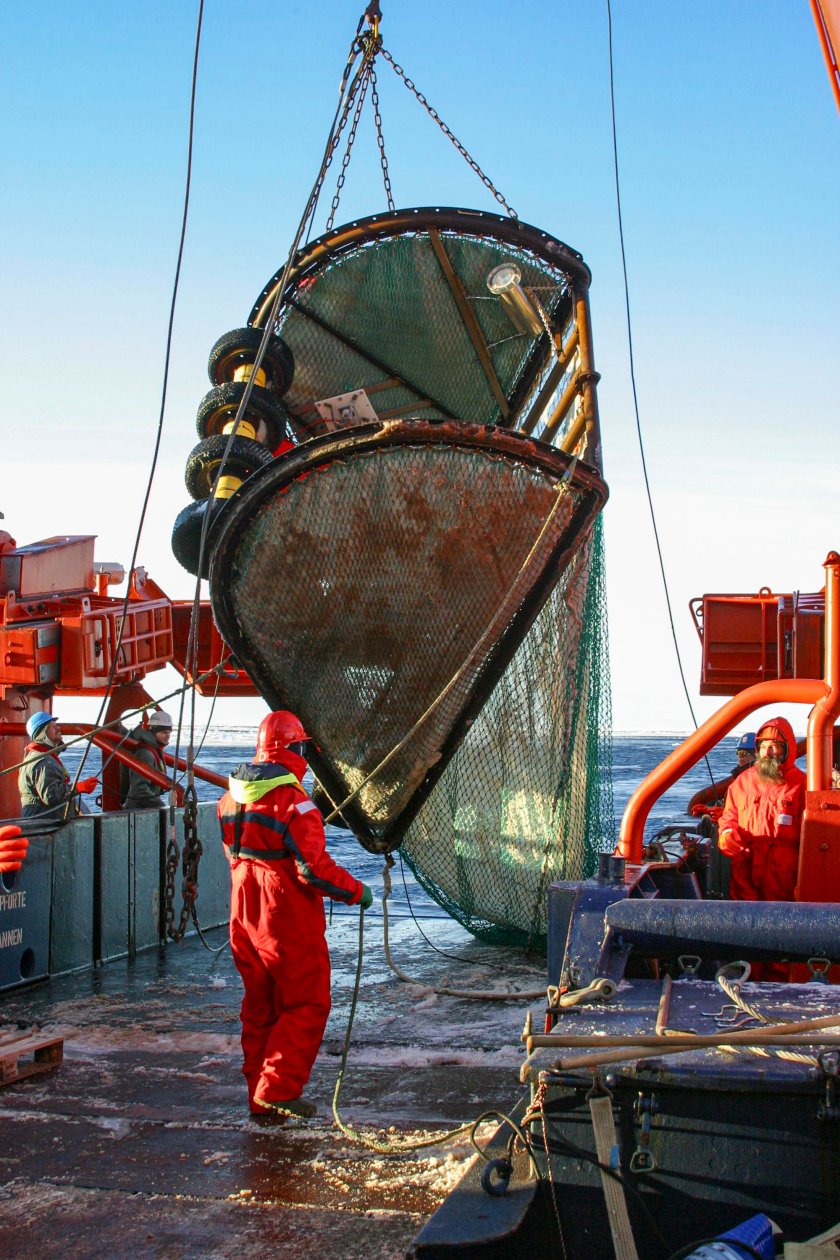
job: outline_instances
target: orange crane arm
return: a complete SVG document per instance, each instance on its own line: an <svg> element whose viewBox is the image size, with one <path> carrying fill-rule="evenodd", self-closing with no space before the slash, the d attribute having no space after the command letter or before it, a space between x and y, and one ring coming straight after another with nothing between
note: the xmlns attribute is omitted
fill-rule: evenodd
<svg viewBox="0 0 840 1260"><path fill-rule="evenodd" d="M810 0L811 8L824 57L828 71L837 108L840 112L840 72L837 59L836 49L840 48L840 0Z"/></svg>

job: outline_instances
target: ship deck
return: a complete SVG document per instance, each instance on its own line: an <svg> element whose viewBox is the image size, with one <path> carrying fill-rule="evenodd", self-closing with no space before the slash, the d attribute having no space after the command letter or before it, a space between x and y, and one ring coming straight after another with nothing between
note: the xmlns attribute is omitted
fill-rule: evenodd
<svg viewBox="0 0 840 1260"><path fill-rule="evenodd" d="M333 961L333 1012L308 1092L320 1109L316 1122L265 1128L249 1118L240 1067L238 1009L242 990L228 950L214 957L198 939L8 993L0 1004L0 1033L33 1028L64 1037L64 1062L54 1070L0 1087L0 1122L2 1126L0 1214L4 1256L86 1258L94 1254L176 1260L279 1256L291 1260L317 1253L339 1257L397 1257L464 1172L474 1152L465 1137L409 1155L380 1155L350 1141L333 1123L331 1107L350 1006L356 961L357 915L338 916L328 931ZM498 988L500 967L507 983L535 990L542 982L542 966L458 935L446 944L453 961L429 951L409 920L392 925L391 948L417 984L401 983L388 968L381 951L382 921L368 915L362 986L340 1107L343 1121L393 1138L444 1131L494 1106L508 1111L521 1088L516 1081L523 1054L519 1041L527 1000L485 1003L434 995L427 986L438 983L473 989ZM209 944L222 944L224 930L208 933Z"/></svg>

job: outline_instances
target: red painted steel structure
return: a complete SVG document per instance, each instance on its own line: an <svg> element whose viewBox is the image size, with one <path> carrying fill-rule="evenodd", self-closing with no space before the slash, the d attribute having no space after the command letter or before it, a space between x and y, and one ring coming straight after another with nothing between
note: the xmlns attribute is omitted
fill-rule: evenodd
<svg viewBox="0 0 840 1260"><path fill-rule="evenodd" d="M127 598L108 596L108 586L124 579L122 566L94 563L94 536L58 536L20 547L8 533L0 531L0 743L4 773L0 772L0 817L15 817L21 811L14 768L22 759L27 742L25 720L38 710L52 712L54 696L109 696L104 725L113 725L124 712L155 703L142 685L146 675L171 663L188 679L224 664L217 678L197 685L202 694L257 695L247 673L227 661L229 654L212 622L209 602L200 603L197 632L198 658L191 671L186 666L192 601L171 601L141 567L131 572ZM166 777L136 761L130 750L134 741L123 742L110 730L95 732L86 724L62 722L64 732L89 735L110 760L103 775L102 809L119 809L119 762L133 766L162 788L169 788ZM224 789L226 780L196 765L194 774Z"/></svg>
<svg viewBox="0 0 840 1260"><path fill-rule="evenodd" d="M834 725L840 712L840 556L832 550L825 561L825 653L824 676L820 679L777 679L745 688L706 721L646 778L630 799L622 820L617 853L633 866L642 864L645 823L654 802L744 718L766 704L784 702L811 704L806 740L807 758L806 808L803 823L796 894L797 900L822 902L840 900L840 792L830 790Z"/></svg>

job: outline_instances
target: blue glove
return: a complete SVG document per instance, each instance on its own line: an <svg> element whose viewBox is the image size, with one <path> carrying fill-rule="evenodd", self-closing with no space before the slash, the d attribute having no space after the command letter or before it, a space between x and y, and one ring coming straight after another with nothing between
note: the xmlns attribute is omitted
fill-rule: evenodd
<svg viewBox="0 0 840 1260"><path fill-rule="evenodd" d="M371 888L365 884L363 884L363 893L360 902L358 903L363 910L367 909L371 906L373 899L373 893Z"/></svg>

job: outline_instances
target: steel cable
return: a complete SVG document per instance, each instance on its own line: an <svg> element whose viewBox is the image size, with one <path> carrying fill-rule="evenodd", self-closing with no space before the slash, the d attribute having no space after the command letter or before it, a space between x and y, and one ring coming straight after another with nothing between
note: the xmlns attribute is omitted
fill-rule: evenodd
<svg viewBox="0 0 840 1260"><path fill-rule="evenodd" d="M606 0L608 31L609 73L615 188L621 259L623 276L630 376L637 436L645 489L665 598L671 633L676 655L678 670L690 714L695 730L698 726L688 687L676 632L672 604L648 474L641 424L635 370L628 274L622 212L617 141L611 6L610 0ZM704 758L712 785L716 781L707 755Z"/></svg>

